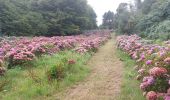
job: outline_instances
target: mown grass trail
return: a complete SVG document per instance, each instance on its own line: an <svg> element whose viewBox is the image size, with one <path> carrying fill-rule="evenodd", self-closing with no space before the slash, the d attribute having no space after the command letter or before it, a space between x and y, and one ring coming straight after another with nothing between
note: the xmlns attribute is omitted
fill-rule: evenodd
<svg viewBox="0 0 170 100"><path fill-rule="evenodd" d="M98 51L90 60L87 65L91 68L91 74L82 82L78 83L78 84L73 86L59 94L57 94L48 99L52 100L56 99L59 100L115 100L116 96L118 96L120 92L121 88L121 84L122 76L123 65L121 61L116 57L116 50L115 41L112 39L105 44L105 45L101 47Z"/></svg>

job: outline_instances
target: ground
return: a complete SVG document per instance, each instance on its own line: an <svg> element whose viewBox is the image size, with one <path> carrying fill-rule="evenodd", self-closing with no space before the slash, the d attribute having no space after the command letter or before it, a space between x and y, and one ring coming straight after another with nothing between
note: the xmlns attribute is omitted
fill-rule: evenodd
<svg viewBox="0 0 170 100"><path fill-rule="evenodd" d="M121 91L121 85L123 65L121 61L116 57L116 47L114 39L110 39L105 45L100 48L99 48L98 52L94 54L94 55L89 61L87 65L89 68L90 66L91 71L90 75L83 81L78 83L75 85L65 90L61 93L58 93L54 95L49 99L52 100L94 100L115 100Z"/></svg>

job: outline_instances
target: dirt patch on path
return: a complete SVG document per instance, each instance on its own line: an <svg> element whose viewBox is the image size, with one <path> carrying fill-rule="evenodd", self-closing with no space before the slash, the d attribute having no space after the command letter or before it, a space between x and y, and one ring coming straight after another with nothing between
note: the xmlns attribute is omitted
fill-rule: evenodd
<svg viewBox="0 0 170 100"><path fill-rule="evenodd" d="M71 87L62 93L63 94L56 95L53 97L57 100L116 100L115 97L119 95L122 76L122 72L123 68L122 69L123 64L122 63L116 56L116 50L115 41L112 39L105 44L105 45L101 47L97 53L92 57L88 63L88 65L92 70L91 74L82 82L78 83L78 84Z"/></svg>

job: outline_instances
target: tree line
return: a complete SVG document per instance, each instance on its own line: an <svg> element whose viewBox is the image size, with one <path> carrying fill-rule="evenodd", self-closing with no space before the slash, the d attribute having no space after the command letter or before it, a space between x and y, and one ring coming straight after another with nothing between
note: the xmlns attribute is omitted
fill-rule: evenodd
<svg viewBox="0 0 170 100"><path fill-rule="evenodd" d="M131 34L135 33L138 34L143 37L146 37L154 39L159 39L166 40L170 39L170 1L168 0L134 0L134 3L121 3L118 7L116 11L116 13L114 13L110 11L106 12L103 16L103 24L99 27L103 28L107 28L116 30L118 34Z"/></svg>
<svg viewBox="0 0 170 100"><path fill-rule="evenodd" d="M96 14L91 6L88 5L86 0L0 0L0 34L3 35L7 35L12 36L10 35L19 36L37 36L42 35L46 36L61 35L71 35L78 34L83 30L90 29L94 29L97 27L96 22Z"/></svg>

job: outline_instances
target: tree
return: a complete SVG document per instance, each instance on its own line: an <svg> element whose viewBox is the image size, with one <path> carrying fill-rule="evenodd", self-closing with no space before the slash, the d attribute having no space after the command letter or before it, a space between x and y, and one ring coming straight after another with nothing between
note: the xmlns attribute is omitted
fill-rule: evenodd
<svg viewBox="0 0 170 100"><path fill-rule="evenodd" d="M135 0L135 5L137 10L141 9L142 5L142 1L140 0Z"/></svg>
<svg viewBox="0 0 170 100"><path fill-rule="evenodd" d="M18 36L23 35L21 36L40 35L50 36L57 35L66 35L79 34L83 30L89 29L93 29L97 27L96 22L96 15L93 9L88 5L86 0L0 0L0 23L2 24L1 29L3 34L10 35L14 35Z"/></svg>
<svg viewBox="0 0 170 100"><path fill-rule="evenodd" d="M114 13L110 11L109 11L105 13L104 13L103 17L103 21L102 26L108 29L113 29L114 27Z"/></svg>
<svg viewBox="0 0 170 100"><path fill-rule="evenodd" d="M137 33L142 36L146 36L153 39L161 39L166 40L170 38L170 30L168 26L169 26L170 22L169 23L170 17L170 1L168 0L145 0L142 2L141 2L142 0L135 0L135 3L133 7L133 4L121 3L117 9L117 13L115 14L116 24L116 28L118 32L123 34L126 33L130 34Z"/></svg>
<svg viewBox="0 0 170 100"><path fill-rule="evenodd" d="M130 10L129 8L131 7L126 3L121 3L117 9L116 18L117 23L116 21L117 26L115 27L117 27L117 31L120 33L131 33L131 28L130 30L131 26L130 16L131 18L130 13L129 9Z"/></svg>
<svg viewBox="0 0 170 100"><path fill-rule="evenodd" d="M148 14L150 12L152 5L157 1L155 0L144 0L142 4L142 8L141 6L142 12L144 14Z"/></svg>

